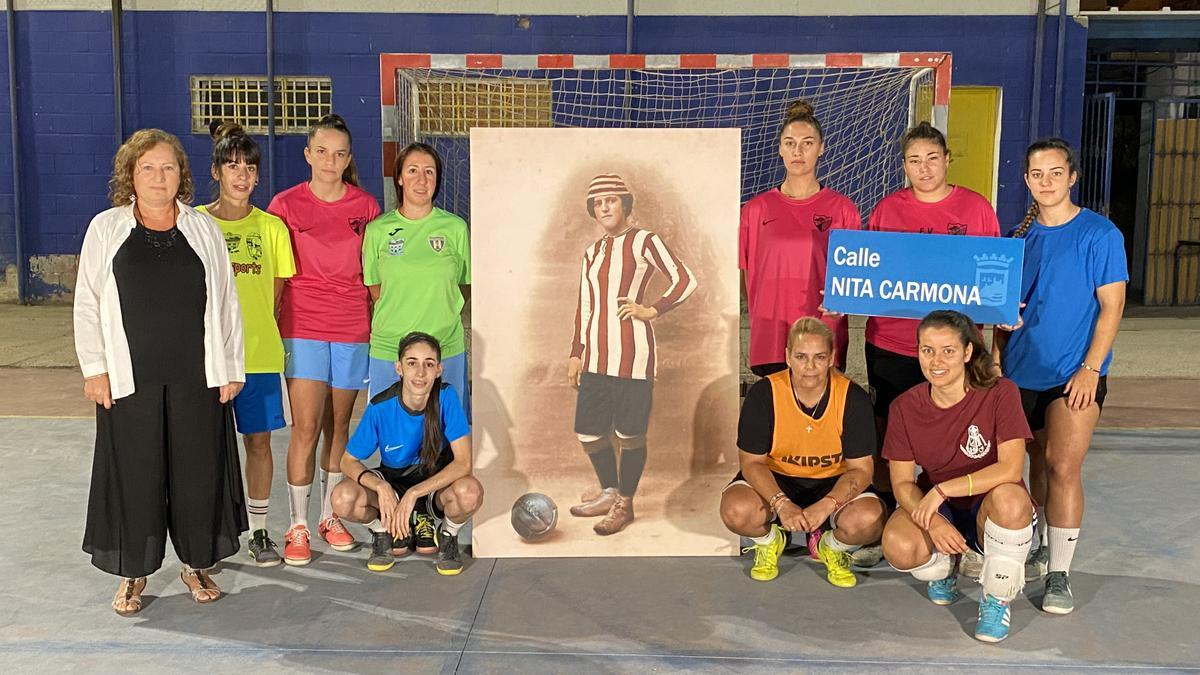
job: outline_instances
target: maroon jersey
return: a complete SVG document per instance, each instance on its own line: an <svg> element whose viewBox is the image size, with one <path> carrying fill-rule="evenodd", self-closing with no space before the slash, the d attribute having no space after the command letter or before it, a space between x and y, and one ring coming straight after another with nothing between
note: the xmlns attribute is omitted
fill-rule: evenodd
<svg viewBox="0 0 1200 675"><path fill-rule="evenodd" d="M998 445L1013 439L1032 440L1032 435L1024 414L1018 387L1010 379L1002 378L991 388L982 390L970 389L962 401L947 409L940 408L931 400L929 383L921 383L902 394L891 404L883 452L885 460L913 461L924 470L916 483L926 492L935 484L981 470L998 462ZM980 494L973 497L953 497L949 500L956 506L967 506L984 495Z"/></svg>

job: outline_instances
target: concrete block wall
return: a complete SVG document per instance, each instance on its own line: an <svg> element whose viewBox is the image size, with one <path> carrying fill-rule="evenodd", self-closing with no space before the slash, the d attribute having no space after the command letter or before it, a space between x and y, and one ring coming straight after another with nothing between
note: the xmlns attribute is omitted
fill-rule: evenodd
<svg viewBox="0 0 1200 675"><path fill-rule="evenodd" d="M110 15L100 11L17 11L18 103L23 144L22 170L27 255L77 254L90 217L107 207L106 184L114 150ZM1021 219L1026 201L1021 162L1028 139L1035 17L1012 13L1001 16L641 16L635 21L636 51L646 53L714 52L718 53L884 51L951 51L954 55L953 84L997 85L1004 88L998 209L1002 225L1011 226ZM527 25L514 15L278 12L275 19L276 73L332 77L334 110L345 116L354 134L354 151L363 185L382 201L383 175L379 112L379 53L386 52L479 53L619 53L625 51L625 16L530 16ZM191 134L188 79L193 74L265 74L265 19L261 12L173 11L127 11L124 16L124 126L127 133L141 127L160 127L179 135L190 156L200 204L209 197L208 158L211 146L207 134ZM1080 133L1086 30L1069 18L1064 101L1065 136L1076 141ZM273 193L307 178L303 136L278 137L274 186L260 186L255 202L264 207ZM0 158L0 269L12 260L11 154ZM1049 133L1053 98L1056 17L1048 17L1042 95L1042 133ZM0 155L6 152L8 94L0 87ZM58 283L37 279L31 289L45 297L60 295Z"/></svg>

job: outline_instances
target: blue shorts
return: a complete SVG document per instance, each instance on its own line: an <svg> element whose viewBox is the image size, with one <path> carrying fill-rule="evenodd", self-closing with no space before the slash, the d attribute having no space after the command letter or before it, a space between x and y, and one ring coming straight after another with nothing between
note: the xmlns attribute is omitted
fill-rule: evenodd
<svg viewBox="0 0 1200 675"><path fill-rule="evenodd" d="M327 383L334 388L346 390L359 390L367 387L369 343L346 343L294 338L284 338L283 342L285 351L285 377L313 380Z"/></svg>
<svg viewBox="0 0 1200 675"><path fill-rule="evenodd" d="M251 434L283 429L287 424L284 413L283 398L283 389L279 373L247 373L244 387L232 402L237 431L242 434Z"/></svg>
<svg viewBox="0 0 1200 675"><path fill-rule="evenodd" d="M443 360L443 381L453 386L459 397L468 421L471 419L469 380L467 373L467 360L465 352L454 356L448 357ZM369 382L368 393L371 398L386 389L399 380L394 361L371 357L369 367Z"/></svg>

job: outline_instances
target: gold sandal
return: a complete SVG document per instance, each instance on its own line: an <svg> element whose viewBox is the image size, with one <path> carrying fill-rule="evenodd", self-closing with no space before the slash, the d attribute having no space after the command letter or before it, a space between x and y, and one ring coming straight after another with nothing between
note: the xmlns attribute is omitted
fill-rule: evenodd
<svg viewBox="0 0 1200 675"><path fill-rule="evenodd" d="M141 595L146 585L147 580L144 576L136 578L123 578L112 602L112 608L118 615L128 616L138 613L142 608Z"/></svg>
<svg viewBox="0 0 1200 675"><path fill-rule="evenodd" d="M206 604L216 601L222 593L218 586L212 581L206 570L184 567L180 575L181 579L191 593L193 601L199 604ZM208 595L214 591L217 595Z"/></svg>

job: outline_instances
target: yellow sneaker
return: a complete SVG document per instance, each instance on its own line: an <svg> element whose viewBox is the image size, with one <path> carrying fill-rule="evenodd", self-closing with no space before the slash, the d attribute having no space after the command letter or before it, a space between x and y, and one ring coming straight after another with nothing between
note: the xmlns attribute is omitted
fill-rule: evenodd
<svg viewBox="0 0 1200 675"><path fill-rule="evenodd" d="M755 551L755 560L750 572L751 579L762 581L771 581L778 575L778 560L786 545L786 535L778 525L772 524L771 527L775 534L774 538L770 543L761 545L757 544L743 549L743 552Z"/></svg>
<svg viewBox="0 0 1200 675"><path fill-rule="evenodd" d="M831 531L827 531L822 536L818 545L818 554L820 559L825 565L827 569L827 580L836 587L847 588L856 586L857 578L849 568L851 561L849 554L835 549L828 544L828 539L833 536Z"/></svg>

